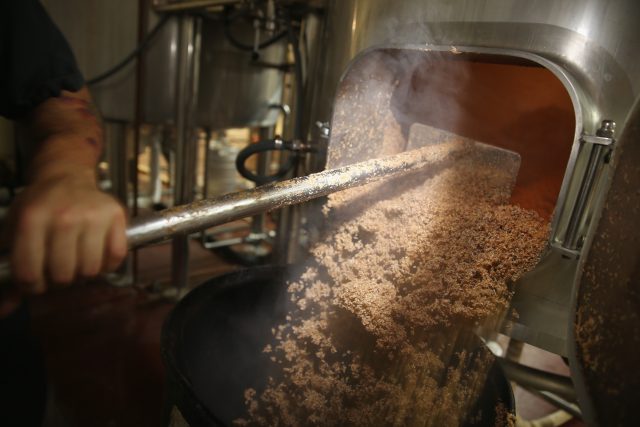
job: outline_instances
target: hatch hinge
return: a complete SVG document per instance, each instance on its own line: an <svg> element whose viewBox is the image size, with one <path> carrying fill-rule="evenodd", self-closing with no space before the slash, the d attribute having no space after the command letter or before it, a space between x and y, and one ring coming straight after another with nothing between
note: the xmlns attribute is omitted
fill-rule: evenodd
<svg viewBox="0 0 640 427"><path fill-rule="evenodd" d="M600 176L603 165L609 163L611 156L612 149L615 143L614 135L616 124L613 120L603 120L595 135L591 135L583 134L580 140L583 145L588 144L592 146L584 173L562 244L562 248L565 253L578 257L582 248L584 242L587 226L587 212L594 201L593 193Z"/></svg>

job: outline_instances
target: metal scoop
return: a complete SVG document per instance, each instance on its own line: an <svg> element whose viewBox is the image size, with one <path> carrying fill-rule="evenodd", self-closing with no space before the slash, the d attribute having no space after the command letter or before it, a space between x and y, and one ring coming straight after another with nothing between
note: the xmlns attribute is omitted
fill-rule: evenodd
<svg viewBox="0 0 640 427"><path fill-rule="evenodd" d="M301 177L179 206L150 215L133 219L126 232L129 247L133 248L202 230L210 227L307 201L343 190L410 173L421 169L445 165L469 154L499 166L504 172L504 186L510 191L513 186L520 163L519 154L481 143L424 125L415 124L411 129L407 151L377 159L369 160ZM0 283L10 282L10 271L8 262L0 262Z"/></svg>

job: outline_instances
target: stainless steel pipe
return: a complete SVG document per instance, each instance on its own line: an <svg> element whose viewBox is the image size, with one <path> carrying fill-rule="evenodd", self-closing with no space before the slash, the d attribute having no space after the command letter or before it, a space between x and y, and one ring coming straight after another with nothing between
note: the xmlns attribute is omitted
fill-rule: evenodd
<svg viewBox="0 0 640 427"><path fill-rule="evenodd" d="M172 208L147 216L133 219L126 232L129 248L136 247L199 231L207 228L291 205L297 204L343 190L375 182L382 179L405 175L424 168L445 166L465 153L473 144L458 141L454 141L425 147L382 158L370 160L289 180L266 185L254 189L233 193ZM0 266L0 284L10 280L8 265L4 261Z"/></svg>
<svg viewBox="0 0 640 427"><path fill-rule="evenodd" d="M197 109L202 22L201 18L184 14L179 17L178 25L178 67L176 76L175 145L175 171L174 201L176 205L182 205L190 203L194 200L194 193L195 173L197 161L197 145L195 131L194 120ZM171 273L171 281L178 290L177 295L181 294L181 290L188 285L189 273L190 246L186 236L176 236L172 242Z"/></svg>
<svg viewBox="0 0 640 427"><path fill-rule="evenodd" d="M300 203L343 190L371 183L384 178L403 175L427 167L440 165L450 160L462 151L463 144L452 142L405 152L384 158L371 160L255 188L168 209L156 214L134 220L126 232L130 248L163 240L172 236L191 233L228 222ZM454 143L458 149L451 150Z"/></svg>

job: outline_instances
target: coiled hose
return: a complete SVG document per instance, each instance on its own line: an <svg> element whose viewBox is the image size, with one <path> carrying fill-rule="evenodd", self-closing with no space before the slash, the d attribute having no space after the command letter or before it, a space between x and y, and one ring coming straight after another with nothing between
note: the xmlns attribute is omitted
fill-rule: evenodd
<svg viewBox="0 0 640 427"><path fill-rule="evenodd" d="M276 139L272 140L265 140L250 144L239 152L236 159L236 167L239 173L245 178L259 185L261 185L277 181L283 178L293 169L296 164L298 159L298 155L292 143ZM276 173L272 175L258 175L254 173L247 168L245 163L252 155L272 151L282 151L285 150L290 151L287 161L281 165Z"/></svg>

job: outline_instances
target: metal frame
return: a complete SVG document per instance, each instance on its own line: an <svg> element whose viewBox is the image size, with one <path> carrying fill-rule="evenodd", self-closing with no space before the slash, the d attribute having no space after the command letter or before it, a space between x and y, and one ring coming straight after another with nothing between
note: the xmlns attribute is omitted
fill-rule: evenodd
<svg viewBox="0 0 640 427"><path fill-rule="evenodd" d="M420 51L429 54L430 52L449 53L457 56L466 54L500 56L507 58L520 58L537 64L552 72L564 86L572 102L575 114L575 127L573 145L567 165L565 175L559 195L557 205L564 206L569 197L570 183L574 175L583 137L584 120L585 112L582 107L587 101L574 78L564 69L553 62L537 54L524 51L509 49L468 46L400 44L381 44L366 49L355 56L344 73L343 77L349 74L354 64L361 58L372 52L383 50L403 50ZM551 235L560 237L562 231L558 229L561 216L563 212L555 212L551 224Z"/></svg>
<svg viewBox="0 0 640 427"><path fill-rule="evenodd" d="M518 313L518 319L507 319L502 328L503 332L517 339L525 341L552 352L563 355L567 354L566 341L571 299L571 285L577 271L577 257L566 258L567 251L562 244L562 239L565 233L565 224L572 213L576 190L571 188L577 177L581 177L584 166L579 161L588 153L583 153L582 138L586 113L583 107L588 101L574 78L564 69L555 63L535 53L509 49L468 46L397 44L382 44L365 49L353 58L343 75L342 80L349 74L356 63L370 53L385 50L400 50L442 55L455 55L457 59L462 55L482 55L524 59L544 67L556 76L564 86L573 104L576 123L572 148L565 171L565 174L556 205L564 208L555 212L552 219L550 242L546 253L535 272L522 278L516 287L517 291L514 303ZM329 142L329 151L338 149ZM330 159L326 167L334 167Z"/></svg>
<svg viewBox="0 0 640 427"><path fill-rule="evenodd" d="M179 25L178 54L178 63L176 103L176 139L175 186L174 199L176 206L192 202L194 198L194 190L197 149L193 133L193 122L197 105L198 80L200 50L201 46L200 41L201 24L199 18L187 15L181 15ZM189 278L189 236L181 235L174 238L172 244L172 263L171 278L174 285L178 290L177 295L178 299L187 286Z"/></svg>

